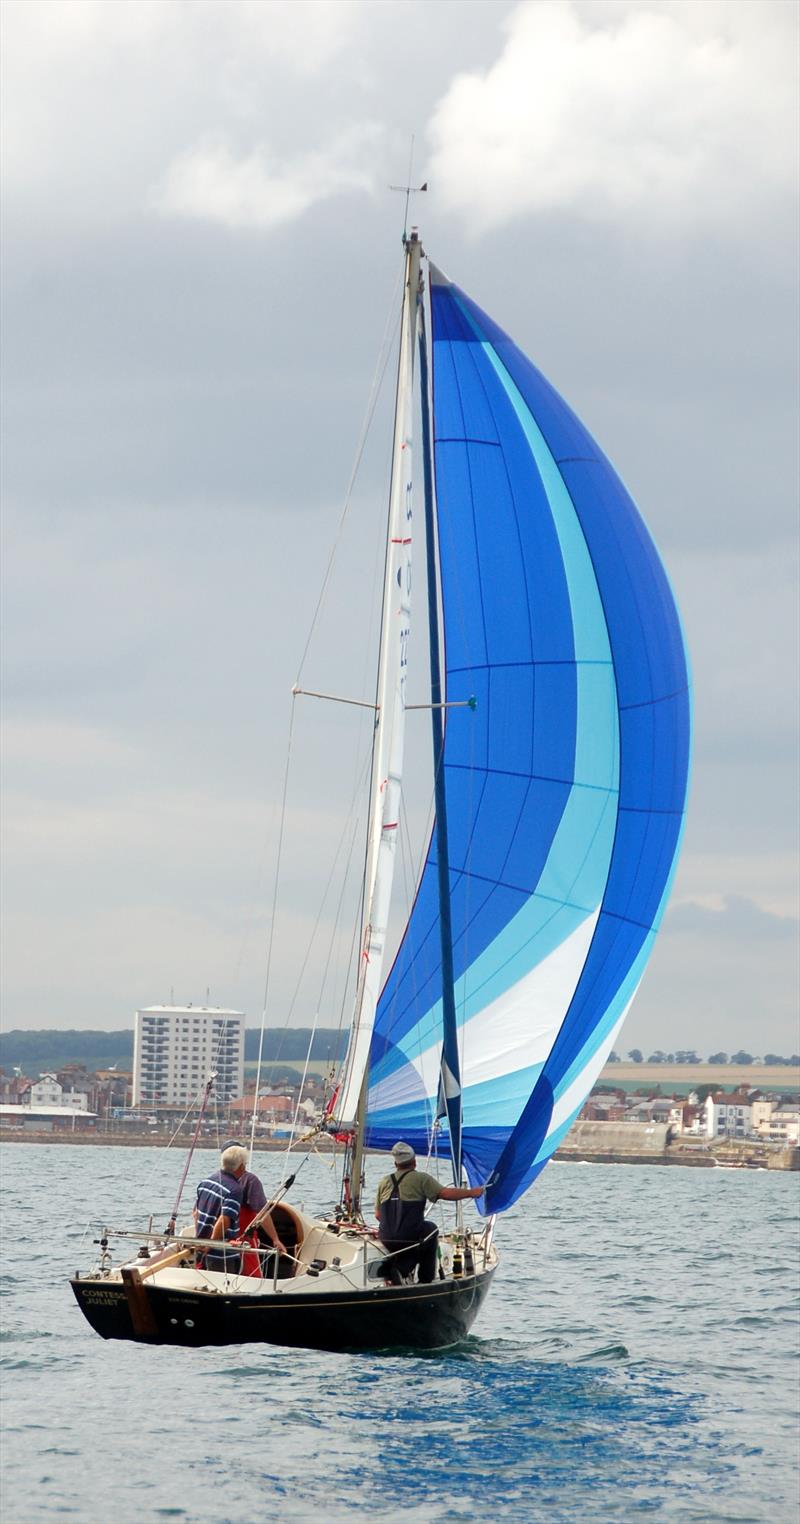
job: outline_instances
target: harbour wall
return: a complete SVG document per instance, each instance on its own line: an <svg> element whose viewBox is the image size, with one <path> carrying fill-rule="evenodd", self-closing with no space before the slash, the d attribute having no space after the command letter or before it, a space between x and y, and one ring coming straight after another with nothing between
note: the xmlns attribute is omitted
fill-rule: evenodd
<svg viewBox="0 0 800 1524"><path fill-rule="evenodd" d="M665 1163L668 1145L669 1126L662 1123L639 1123L583 1121L578 1120L573 1125L569 1133L555 1154L555 1159L591 1162Z"/></svg>
<svg viewBox="0 0 800 1524"><path fill-rule="evenodd" d="M553 1157L562 1161L606 1163L640 1163L702 1167L742 1167L800 1171L800 1148L769 1143L754 1138L738 1139L672 1136L673 1129L667 1124L577 1121Z"/></svg>

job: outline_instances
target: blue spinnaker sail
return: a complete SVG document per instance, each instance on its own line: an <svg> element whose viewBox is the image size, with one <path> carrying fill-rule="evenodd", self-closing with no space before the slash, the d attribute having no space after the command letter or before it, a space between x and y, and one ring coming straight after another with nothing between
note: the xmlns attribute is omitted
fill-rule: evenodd
<svg viewBox="0 0 800 1524"><path fill-rule="evenodd" d="M612 1047L642 974L667 899L681 840L689 771L690 707L687 663L676 605L655 547L626 489L580 421L520 350L469 298L432 268L434 451L447 702L475 697L478 706L449 709L444 752L455 1000L461 1053L464 1161L471 1182L492 1178L484 1209L503 1211L532 1183L571 1126ZM425 1155L436 1112L442 1035L442 997L436 845L433 835L408 926L380 999L371 1050L367 1142L385 1148L402 1136ZM435 1146L447 1153L446 1127Z"/></svg>

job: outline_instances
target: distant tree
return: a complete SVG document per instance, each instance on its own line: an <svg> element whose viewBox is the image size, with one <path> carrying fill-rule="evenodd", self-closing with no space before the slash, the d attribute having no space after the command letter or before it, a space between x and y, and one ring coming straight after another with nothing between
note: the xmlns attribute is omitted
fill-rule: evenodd
<svg viewBox="0 0 800 1524"><path fill-rule="evenodd" d="M657 1050L649 1056L647 1062L651 1064L661 1064L667 1061L667 1055L661 1050Z"/></svg>
<svg viewBox="0 0 800 1524"><path fill-rule="evenodd" d="M268 1028L264 1029L264 1036L262 1057L278 1063L304 1060L311 1043L311 1059L315 1061L335 1061L343 1056L347 1043L347 1033L334 1028L318 1028L312 1040L312 1030L308 1028ZM255 1028L245 1031L245 1062L257 1060L260 1040L260 1029Z"/></svg>
<svg viewBox="0 0 800 1524"><path fill-rule="evenodd" d="M764 1054L764 1063L769 1066L784 1066L789 1062L786 1058L780 1055L769 1053Z"/></svg>
<svg viewBox="0 0 800 1524"><path fill-rule="evenodd" d="M675 1055L675 1060L678 1064L697 1065L700 1061L698 1055L694 1050L678 1050Z"/></svg>
<svg viewBox="0 0 800 1524"><path fill-rule="evenodd" d="M710 1055L708 1061L710 1064L719 1065L727 1065L729 1062L729 1057L727 1053L721 1051Z"/></svg>
<svg viewBox="0 0 800 1524"><path fill-rule="evenodd" d="M620 1059L619 1055L616 1050L612 1050L608 1058L607 1063L619 1063Z"/></svg>
<svg viewBox="0 0 800 1524"><path fill-rule="evenodd" d="M643 1062L643 1053L637 1048L629 1051L627 1057L633 1062L639 1064Z"/></svg>
<svg viewBox="0 0 800 1524"><path fill-rule="evenodd" d="M708 1096L714 1093L717 1087L711 1084L705 1082L696 1088L696 1092L698 1099L698 1105L703 1106Z"/></svg>
<svg viewBox="0 0 800 1524"><path fill-rule="evenodd" d="M794 1054L789 1058L788 1063L791 1066L796 1067L800 1067L800 1055Z"/></svg>
<svg viewBox="0 0 800 1524"><path fill-rule="evenodd" d="M279 1085L299 1086L302 1080L302 1071L289 1065L281 1064L263 1063L262 1068L262 1080L264 1085L273 1087ZM260 1094L269 1093L261 1089Z"/></svg>
<svg viewBox="0 0 800 1524"><path fill-rule="evenodd" d="M739 1065L751 1065L753 1062L753 1056L744 1050L740 1050L731 1056L731 1063Z"/></svg>

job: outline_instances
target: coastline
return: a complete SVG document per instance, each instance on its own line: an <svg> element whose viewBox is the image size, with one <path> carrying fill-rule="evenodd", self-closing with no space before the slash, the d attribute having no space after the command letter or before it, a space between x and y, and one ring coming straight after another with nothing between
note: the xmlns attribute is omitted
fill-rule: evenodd
<svg viewBox="0 0 800 1524"><path fill-rule="evenodd" d="M582 1134L571 1146L569 1137L553 1156L555 1162L602 1164L643 1165L696 1168L744 1168L759 1170L800 1172L800 1147L767 1145L755 1140L671 1140L652 1127L642 1130L648 1137L639 1136L639 1124L626 1124L626 1131L631 1135L623 1148L600 1135L586 1137L586 1128L606 1129L611 1123L583 1124ZM167 1140L147 1134L135 1136L101 1132L34 1132L0 1127L0 1143L21 1143L27 1145L74 1145L86 1147L167 1148ZM306 1148L297 1140L288 1149L286 1140L258 1139L253 1146L256 1153L304 1153ZM316 1140L315 1147L323 1152L333 1152L334 1143L323 1137ZM172 1147L179 1151L188 1145L188 1138L175 1141ZM203 1138L200 1148L215 1148L217 1144ZM367 1149L370 1154L383 1151Z"/></svg>

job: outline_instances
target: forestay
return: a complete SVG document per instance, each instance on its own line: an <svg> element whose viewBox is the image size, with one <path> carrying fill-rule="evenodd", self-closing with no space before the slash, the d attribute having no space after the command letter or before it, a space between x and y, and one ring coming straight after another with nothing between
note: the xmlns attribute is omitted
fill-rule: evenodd
<svg viewBox="0 0 800 1524"><path fill-rule="evenodd" d="M336 1111L340 1126L354 1123L368 1059L377 1001L379 997L395 863L403 763L407 658L411 619L412 524L412 431L414 364L419 290L420 244L415 235L407 243L396 400L391 481L372 770L370 823L356 1008Z"/></svg>
<svg viewBox="0 0 800 1524"><path fill-rule="evenodd" d="M627 491L586 429L530 361L470 299L432 268L434 448L447 702L477 698L477 707L448 711L444 758L448 823L455 996L461 1050L464 1160L471 1181L492 1177L485 1209L502 1211L532 1183L574 1120L609 1053L642 975L667 898L681 838L688 779L690 719L687 665L675 603L654 545ZM380 1000L371 1047L367 1142L385 1148L401 1136L426 1152L436 1110L442 1024L436 849L434 833L405 935ZM446 1125L437 1146L447 1153Z"/></svg>

